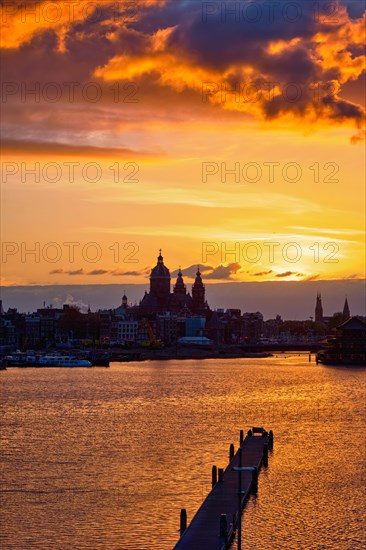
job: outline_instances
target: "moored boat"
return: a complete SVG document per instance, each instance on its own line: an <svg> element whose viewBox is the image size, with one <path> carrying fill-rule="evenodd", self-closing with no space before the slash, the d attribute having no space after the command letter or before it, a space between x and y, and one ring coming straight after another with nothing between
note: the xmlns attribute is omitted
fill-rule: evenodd
<svg viewBox="0 0 366 550"><path fill-rule="evenodd" d="M87 360L77 358L73 356L61 355L45 355L37 354L15 353L5 357L5 362L8 367L67 367L72 368L83 367L83 368L92 366L91 362Z"/></svg>

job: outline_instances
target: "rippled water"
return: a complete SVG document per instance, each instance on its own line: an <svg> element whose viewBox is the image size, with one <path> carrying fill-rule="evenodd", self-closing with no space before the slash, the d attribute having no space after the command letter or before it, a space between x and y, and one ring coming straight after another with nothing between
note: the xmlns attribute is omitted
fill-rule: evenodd
<svg viewBox="0 0 366 550"><path fill-rule="evenodd" d="M250 499L243 516L243 548L254 550L283 549L324 549L357 550L366 547L365 534L365 370L327 367L308 362L307 357L285 356L262 359L180 361L114 364L110 369L10 369L0 373L2 387L0 400L2 449L1 514L1 547L5 549L81 549L136 550L171 549L178 537L180 507L186 507L190 519L210 489L211 466L226 467L230 442L237 446L240 430L259 424L274 430L275 442L268 467L260 472L258 496Z"/></svg>

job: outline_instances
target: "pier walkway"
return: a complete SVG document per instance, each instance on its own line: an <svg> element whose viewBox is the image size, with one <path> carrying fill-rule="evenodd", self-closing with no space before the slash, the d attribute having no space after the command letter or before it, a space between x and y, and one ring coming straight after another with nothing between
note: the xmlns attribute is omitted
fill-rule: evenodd
<svg viewBox="0 0 366 550"><path fill-rule="evenodd" d="M219 470L218 481L216 477L216 466L213 467L212 480L212 489L198 510L187 528L185 524L186 510L181 511L181 537L175 546L173 550L224 550L229 548L241 519L238 522L239 499L239 477L241 477L240 506L242 512L246 501L249 497L251 492L255 492L257 488L258 473L262 463L267 464L268 458L268 448L272 449L273 441L273 435L272 431L268 433L262 428L252 428L243 441L243 431L240 435L241 444L235 454L233 445L230 446L230 461L225 470ZM239 471L233 468L245 468Z"/></svg>

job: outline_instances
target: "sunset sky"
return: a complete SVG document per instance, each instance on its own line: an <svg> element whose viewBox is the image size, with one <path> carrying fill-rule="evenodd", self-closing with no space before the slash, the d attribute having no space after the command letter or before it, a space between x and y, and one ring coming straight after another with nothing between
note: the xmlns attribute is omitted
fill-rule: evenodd
<svg viewBox="0 0 366 550"><path fill-rule="evenodd" d="M1 69L2 87L2 285L25 285L145 283L160 248L172 274L181 266L188 282L200 263L206 282L359 279L365 277L365 17L365 3L361 0L324 1L246 0L235 2L183 0L26 2L15 0L2 3Z"/></svg>

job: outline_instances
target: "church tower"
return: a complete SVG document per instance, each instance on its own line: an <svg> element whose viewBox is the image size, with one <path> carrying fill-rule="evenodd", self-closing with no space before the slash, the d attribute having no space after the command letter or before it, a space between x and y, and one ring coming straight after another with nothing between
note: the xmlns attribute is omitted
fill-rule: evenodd
<svg viewBox="0 0 366 550"><path fill-rule="evenodd" d="M323 321L323 310L322 305L321 294L319 293L317 293L316 303L315 312L315 322L320 323L324 322Z"/></svg>
<svg viewBox="0 0 366 550"><path fill-rule="evenodd" d="M198 265L198 270L196 274L196 278L192 288L193 310L197 313L205 309L205 287L203 284L200 271Z"/></svg>
<svg viewBox="0 0 366 550"><path fill-rule="evenodd" d="M170 292L170 283L171 279L169 270L164 264L163 258L160 249L159 254L157 261L157 265L152 269L150 277L150 293L156 297L160 300L164 300L169 298Z"/></svg>
<svg viewBox="0 0 366 550"><path fill-rule="evenodd" d="M177 277L176 283L173 290L174 294L179 294L184 295L187 293L186 288L186 287L184 284L181 268L179 268L179 271Z"/></svg>
<svg viewBox="0 0 366 550"><path fill-rule="evenodd" d="M346 319L350 318L350 311L347 298L346 296L344 307L343 310L343 315Z"/></svg>

